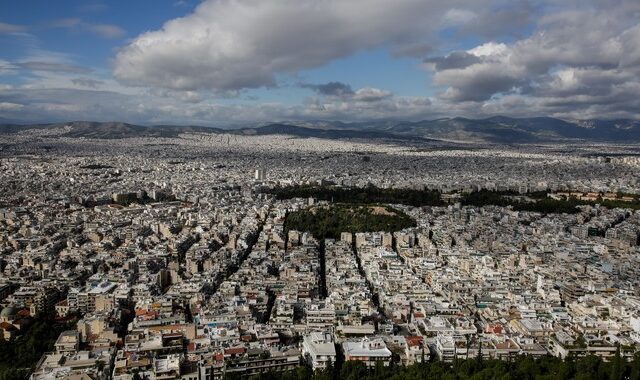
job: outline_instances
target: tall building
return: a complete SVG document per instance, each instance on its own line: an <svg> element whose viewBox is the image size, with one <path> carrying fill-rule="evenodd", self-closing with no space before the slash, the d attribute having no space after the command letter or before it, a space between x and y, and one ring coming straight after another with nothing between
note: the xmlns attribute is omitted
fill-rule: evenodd
<svg viewBox="0 0 640 380"><path fill-rule="evenodd" d="M254 179L260 181L266 180L266 169L262 168L259 168L255 170Z"/></svg>

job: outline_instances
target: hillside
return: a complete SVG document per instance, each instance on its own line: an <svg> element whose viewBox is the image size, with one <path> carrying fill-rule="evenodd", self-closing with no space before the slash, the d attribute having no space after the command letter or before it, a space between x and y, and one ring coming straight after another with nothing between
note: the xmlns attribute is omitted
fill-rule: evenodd
<svg viewBox="0 0 640 380"><path fill-rule="evenodd" d="M233 129L224 129L196 126L180 126L168 125L144 126L118 122L99 122L77 121L66 123L23 125L13 124L0 124L0 134L10 134L35 129L61 129L60 136L105 139L113 139L135 137L176 137L181 133L195 132L220 134L225 133L243 135L270 135L283 134L306 138L311 137L333 139L388 139L420 141L441 140L469 143L522 144L581 141L602 142L640 142L640 120L563 120L549 117L515 118L499 116L484 119L451 118L417 121L381 121L350 123L327 121L315 121L274 123L258 126Z"/></svg>
<svg viewBox="0 0 640 380"><path fill-rule="evenodd" d="M114 139L138 137L176 137L181 133L191 132L210 133L220 133L222 130L214 128L195 126L144 126L118 122L99 122L75 121L67 123L40 124L30 125L4 124L0 125L0 134L11 134L33 129L68 129L68 131L62 132L61 136L66 137L79 138Z"/></svg>

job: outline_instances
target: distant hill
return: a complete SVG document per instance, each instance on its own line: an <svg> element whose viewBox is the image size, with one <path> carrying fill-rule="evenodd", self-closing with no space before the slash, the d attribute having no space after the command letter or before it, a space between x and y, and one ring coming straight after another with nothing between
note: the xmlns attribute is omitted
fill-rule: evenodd
<svg viewBox="0 0 640 380"><path fill-rule="evenodd" d="M474 120L462 118L453 118L414 122L407 122L385 127L383 129L391 133L413 136L421 136L436 139L466 142L514 143L532 143L540 141L537 137L520 129L506 126L485 120Z"/></svg>
<svg viewBox="0 0 640 380"><path fill-rule="evenodd" d="M329 121L314 121L275 123L251 127L226 130L199 126L177 126L169 125L145 126L116 122L97 122L77 121L66 123L23 125L13 124L0 124L0 134L10 134L32 129L57 129L68 127L60 136L105 139L115 139L133 137L176 137L181 133L191 132L216 134L265 135L285 134L301 137L312 137L334 139L356 138L369 139L384 139L437 140L509 144L563 142L573 141L616 142L640 142L640 120L565 120L547 117L517 118L495 116L486 119L448 118L410 122L406 121L383 121L348 123Z"/></svg>
<svg viewBox="0 0 640 380"><path fill-rule="evenodd" d="M512 118L497 116L492 118L482 119L450 118L415 122L405 122L381 128L389 133L427 137L429 138L462 141L471 141L494 143L524 143L557 142L572 140L581 140L619 142L624 141L640 141L640 121L632 120L603 121L597 120L568 121L549 117L523 118Z"/></svg>
<svg viewBox="0 0 640 380"><path fill-rule="evenodd" d="M220 133L224 130L198 126L168 126L164 125L154 126L144 126L118 122L99 122L75 121L67 123L38 124L30 125L6 124L0 124L0 134L15 133L31 129L56 129L70 127L70 130L61 134L61 136L68 137L77 137L104 139L115 139L135 137L176 137L181 133L189 132L212 133Z"/></svg>
<svg viewBox="0 0 640 380"><path fill-rule="evenodd" d="M230 131L230 133L248 135L270 135L283 134L301 137L310 137L334 139L349 138L391 139L405 139L410 137L390 132L368 129L352 129L334 128L328 125L319 128L315 127L308 127L286 124L269 124L264 126L253 128L244 128ZM410 136L415 139L416 136Z"/></svg>

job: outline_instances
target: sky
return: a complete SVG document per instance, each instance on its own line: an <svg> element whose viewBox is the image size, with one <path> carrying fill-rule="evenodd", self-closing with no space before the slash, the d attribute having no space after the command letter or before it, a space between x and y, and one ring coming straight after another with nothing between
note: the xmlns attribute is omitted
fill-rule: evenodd
<svg viewBox="0 0 640 380"><path fill-rule="evenodd" d="M246 125L276 121L321 120L359 121L436 119L441 117L550 116L568 119L640 118L640 0L147 0L62 0L1 0L0 5L0 122L28 123L59 122L76 120L117 121L144 124L171 124L225 126Z"/></svg>

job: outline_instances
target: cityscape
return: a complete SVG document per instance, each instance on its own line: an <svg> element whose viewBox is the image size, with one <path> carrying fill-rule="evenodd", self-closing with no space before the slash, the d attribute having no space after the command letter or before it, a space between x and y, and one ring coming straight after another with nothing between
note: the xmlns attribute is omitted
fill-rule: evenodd
<svg viewBox="0 0 640 380"><path fill-rule="evenodd" d="M113 2L73 0L59 4L30 1L0 4L0 380L437 379L640 379L640 75L640 5L636 0L574 1L505 1L217 0Z"/></svg>
<svg viewBox="0 0 640 380"><path fill-rule="evenodd" d="M617 353L631 360L640 344L640 283L638 175L640 164L633 151L621 156L621 146L570 148L490 147L479 150L452 150L445 143L423 150L395 144L298 138L290 136L209 138L187 133L177 138L130 138L107 140L61 137L65 130L29 131L3 136L2 173L2 329L5 340L16 339L48 316L75 325L53 337L54 349L38 358L31 379L53 379L82 374L120 378L217 378L293 370L301 365L320 371L338 360L358 360L369 366L407 365L434 360L450 363L461 358L512 359L519 355L567 357L593 355L610 361ZM282 199L272 189L309 188L433 189L443 202L415 206L391 203L375 213L399 212L415 221L411 226L393 231L343 231L335 236L314 236L310 231L293 229L286 219L303 209L332 206L322 195ZM462 194L485 191L525 198L541 191L546 198L567 194L596 202L577 206L575 214L516 211L513 206L466 206ZM629 206L604 207L607 196Z"/></svg>

